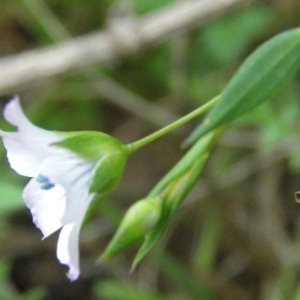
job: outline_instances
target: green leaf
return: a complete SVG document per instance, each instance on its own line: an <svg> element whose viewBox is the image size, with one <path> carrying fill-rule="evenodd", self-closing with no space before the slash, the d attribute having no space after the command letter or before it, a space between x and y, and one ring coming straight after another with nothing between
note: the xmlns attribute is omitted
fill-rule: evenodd
<svg viewBox="0 0 300 300"><path fill-rule="evenodd" d="M209 113L204 123L191 134L186 143L191 144L210 131L219 126L229 123L242 114L254 108L269 98L282 88L292 77L296 72L300 63L300 29L298 28L280 34L271 39L258 48L244 63L233 78L225 88L220 97L219 101Z"/></svg>

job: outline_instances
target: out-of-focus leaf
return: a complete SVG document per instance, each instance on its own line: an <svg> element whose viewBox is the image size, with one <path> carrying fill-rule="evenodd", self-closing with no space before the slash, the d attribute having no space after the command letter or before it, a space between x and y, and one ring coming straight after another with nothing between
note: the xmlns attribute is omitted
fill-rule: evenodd
<svg viewBox="0 0 300 300"><path fill-rule="evenodd" d="M0 261L0 280L5 279L10 270L10 266L8 262Z"/></svg>
<svg viewBox="0 0 300 300"><path fill-rule="evenodd" d="M46 298L46 292L43 288L39 287L32 289L25 293L27 294L23 295L22 300L42 300Z"/></svg>
<svg viewBox="0 0 300 300"><path fill-rule="evenodd" d="M22 199L22 189L19 185L13 184L9 182L5 182L1 181L0 184L0 214L1 216L5 216L5 214L12 212L23 207L24 205Z"/></svg>
<svg viewBox="0 0 300 300"><path fill-rule="evenodd" d="M194 265L194 269L201 274L208 274L213 271L214 266L216 261L219 248L221 241L221 237L222 229L224 224L220 208L216 206L209 207L206 211L203 222L201 228L201 234L199 234L199 238L198 245L195 250Z"/></svg>
<svg viewBox="0 0 300 300"><path fill-rule="evenodd" d="M175 285L184 291L193 299L210 300L214 300L218 299L214 293L205 287L205 283L197 281L191 277L187 271L183 268L175 258L169 255L164 255L161 261L161 266L162 270L167 276L170 281Z"/></svg>
<svg viewBox="0 0 300 300"><path fill-rule="evenodd" d="M144 290L140 290L135 287L118 282L112 281L102 281L94 286L94 294L101 297L101 299L114 300L168 300L175 299L166 295L158 294L150 291L148 292Z"/></svg>
<svg viewBox="0 0 300 300"><path fill-rule="evenodd" d="M202 35L204 46L213 58L219 63L223 65L227 65L238 59L241 55L245 54L245 52L254 39L262 35L264 28L268 28L273 18L273 15L268 7L260 5L256 5L246 10L241 11L232 16L232 15L217 20L206 26Z"/></svg>
<svg viewBox="0 0 300 300"><path fill-rule="evenodd" d="M145 13L159 9L163 7L165 7L175 2L173 1L175 0L133 0L135 11L139 13Z"/></svg>

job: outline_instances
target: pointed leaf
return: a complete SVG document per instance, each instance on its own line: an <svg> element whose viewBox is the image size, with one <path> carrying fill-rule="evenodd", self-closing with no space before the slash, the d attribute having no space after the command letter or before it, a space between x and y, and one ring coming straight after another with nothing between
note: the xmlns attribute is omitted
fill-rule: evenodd
<svg viewBox="0 0 300 300"><path fill-rule="evenodd" d="M298 28L280 34L271 39L258 48L245 62L233 78L225 88L221 96L219 101L209 113L203 125L196 129L187 140L186 144L190 144L194 142L211 130L221 125L229 123L242 114L252 109L264 101L268 99L284 86L292 77L296 72L300 64L300 29Z"/></svg>

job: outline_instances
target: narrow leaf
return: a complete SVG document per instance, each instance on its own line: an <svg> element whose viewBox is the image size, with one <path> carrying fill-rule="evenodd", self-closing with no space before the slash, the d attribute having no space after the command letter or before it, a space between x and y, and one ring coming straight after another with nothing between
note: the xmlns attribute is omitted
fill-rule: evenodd
<svg viewBox="0 0 300 300"><path fill-rule="evenodd" d="M229 123L242 114L252 109L264 101L268 99L277 92L293 77L300 65L300 29L298 28L280 34L269 40L261 46L248 58L225 88L220 97L219 101L209 113L203 124L194 131L187 140L185 144L191 144L216 127Z"/></svg>

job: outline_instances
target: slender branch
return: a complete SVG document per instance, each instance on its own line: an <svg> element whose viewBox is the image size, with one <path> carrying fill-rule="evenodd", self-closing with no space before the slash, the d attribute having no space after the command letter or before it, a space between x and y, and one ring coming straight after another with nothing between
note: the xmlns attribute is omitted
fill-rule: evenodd
<svg viewBox="0 0 300 300"><path fill-rule="evenodd" d="M218 100L219 100L219 96L218 96L213 99L181 118L166 126L147 136L139 140L127 145L128 149L132 152L136 151L152 142L157 139L167 134L185 124L195 118L206 112L213 107Z"/></svg>
<svg viewBox="0 0 300 300"><path fill-rule="evenodd" d="M0 60L0 94L14 90L17 87L25 83L33 82L39 79L64 73L70 70L81 68L92 65L96 63L107 62L114 60L124 55L132 54L143 49L154 46L167 40L177 34L185 32L208 21L248 3L252 0L206 0L198 1L192 0L183 3L179 3L165 9L132 21L128 27L128 19L123 22L117 22L120 30L116 30L109 26L107 30L94 33L58 44L57 45L29 51L18 55L7 57Z"/></svg>

